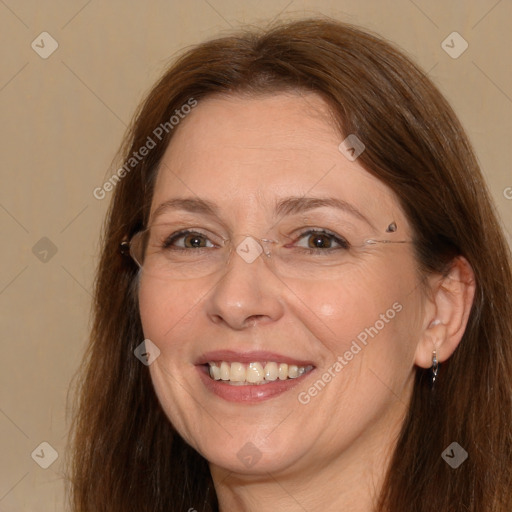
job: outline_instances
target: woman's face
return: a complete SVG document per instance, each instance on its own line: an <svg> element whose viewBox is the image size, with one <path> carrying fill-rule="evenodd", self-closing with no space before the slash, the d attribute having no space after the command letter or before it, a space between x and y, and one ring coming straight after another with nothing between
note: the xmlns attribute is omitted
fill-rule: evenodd
<svg viewBox="0 0 512 512"><path fill-rule="evenodd" d="M145 336L159 348L160 356L149 366L153 384L165 411L177 431L213 465L239 473L313 471L326 463L360 458L362 453L379 453L398 430L410 396L416 345L423 322L422 311L424 301L411 244L363 243L366 239L411 240L411 229L391 190L363 169L353 154L340 151L341 138L332 124L326 103L316 94L279 94L254 97L230 96L205 99L180 123L163 159L155 185L150 224L167 228L166 236L188 228L196 234L174 238L172 247L157 251L158 273L142 272L139 291L140 311ZM233 240L231 256L215 242L221 238ZM259 256L257 239L278 240L267 245ZM338 204L315 202L307 198L334 199ZM198 201L206 201L214 207L208 211ZM185 203L169 202L176 199L191 199ZM209 376L209 361L215 367Z"/></svg>

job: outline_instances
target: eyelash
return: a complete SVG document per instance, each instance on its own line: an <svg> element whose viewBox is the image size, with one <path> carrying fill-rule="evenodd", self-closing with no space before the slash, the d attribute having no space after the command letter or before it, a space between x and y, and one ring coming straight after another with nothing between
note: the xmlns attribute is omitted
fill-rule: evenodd
<svg viewBox="0 0 512 512"><path fill-rule="evenodd" d="M334 242L339 245L339 247L329 248L324 249L318 248L307 248L301 247L300 249L305 252L309 253L326 252L336 251L341 249L346 250L350 248L350 244L345 238L341 237L330 231L325 229L308 229L298 235L294 243L300 239L306 236L317 235L325 235L329 237Z"/></svg>
<svg viewBox="0 0 512 512"><path fill-rule="evenodd" d="M340 247L332 247L323 249L321 248L309 248L299 247L300 250L309 254L323 252L329 252L342 249L346 250L350 248L349 242L344 238L339 236L334 233L324 229L309 229L299 234L293 243L295 243L302 238L306 236L317 235L326 235ZM183 251L190 250L208 249L208 247L190 248L185 247L181 248L173 247L173 244L178 240L188 235L196 235L208 239L206 235L197 231L189 230L183 230L169 236L169 237L165 239L162 245L162 249Z"/></svg>

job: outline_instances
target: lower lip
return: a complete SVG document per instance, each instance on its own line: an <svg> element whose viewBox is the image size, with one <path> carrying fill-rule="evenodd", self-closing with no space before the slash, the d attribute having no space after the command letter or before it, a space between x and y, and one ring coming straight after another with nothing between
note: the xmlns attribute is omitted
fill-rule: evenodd
<svg viewBox="0 0 512 512"><path fill-rule="evenodd" d="M292 389L314 370L312 370L306 374L294 379L278 380L266 384L254 385L232 385L225 381L212 379L208 374L205 366L198 366L199 375L207 389L214 394L227 401L241 403L254 403L264 401L278 396Z"/></svg>

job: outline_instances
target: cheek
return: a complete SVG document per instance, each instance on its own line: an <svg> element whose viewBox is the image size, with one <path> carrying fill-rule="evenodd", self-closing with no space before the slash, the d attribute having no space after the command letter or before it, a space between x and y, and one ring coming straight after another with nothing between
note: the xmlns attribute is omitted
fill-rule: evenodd
<svg viewBox="0 0 512 512"><path fill-rule="evenodd" d="M157 345L160 351L159 366L170 371L185 359L184 353L187 348L187 343L183 343L194 329L194 318L196 318L202 295L191 285L187 283L176 283L164 282L154 279L149 278L141 280L139 288L139 308L141 321L145 338L150 340Z"/></svg>
<svg viewBox="0 0 512 512"><path fill-rule="evenodd" d="M369 373L365 370L371 368L381 373L385 378L402 375L410 372L414 354L420 306L418 284L413 258L401 257L386 261L383 257L381 264L364 265L353 269L340 279L315 283L298 281L290 286L295 297L293 315L299 319L320 343L316 344L316 352L325 368L330 368L340 356L349 371L359 380Z"/></svg>
<svg viewBox="0 0 512 512"><path fill-rule="evenodd" d="M381 313L385 313L400 298L401 292L399 283L391 277L380 275L377 271L368 268L355 268L340 278L316 282L309 281L290 283L289 289L293 290L295 310L295 316L308 321L308 325L318 333L323 332L326 338L335 343L344 339L354 337L365 328L379 320ZM394 311L389 314L393 315Z"/></svg>
<svg viewBox="0 0 512 512"><path fill-rule="evenodd" d="M140 280L139 289L139 309L144 332L145 336L151 339L152 335L156 340L166 338L170 332L179 324L186 322L188 317L193 313L200 296L192 285L180 283L165 282L160 280L148 278Z"/></svg>
<svg viewBox="0 0 512 512"><path fill-rule="evenodd" d="M194 401L189 399L194 392L186 386L193 368L190 364L190 357L186 355L190 347L187 339L194 331L194 318L197 318L198 304L203 296L188 283L179 283L163 282L156 279L146 278L139 282L139 310L145 338L151 340L160 350L159 356L149 368L154 390L170 421L186 440L194 446L193 428L191 428L188 419L195 418Z"/></svg>

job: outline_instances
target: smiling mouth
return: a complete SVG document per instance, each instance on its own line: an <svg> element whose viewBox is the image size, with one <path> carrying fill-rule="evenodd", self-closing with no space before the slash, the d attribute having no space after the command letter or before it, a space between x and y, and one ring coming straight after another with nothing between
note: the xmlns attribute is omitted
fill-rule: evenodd
<svg viewBox="0 0 512 512"><path fill-rule="evenodd" d="M261 362L253 362L246 364L239 362L216 361L214 362L209 362L206 366L211 379L217 381L223 381L228 384L236 386L251 385L264 385L278 380L283 381L299 378L314 369L313 365L301 366L271 361Z"/></svg>

